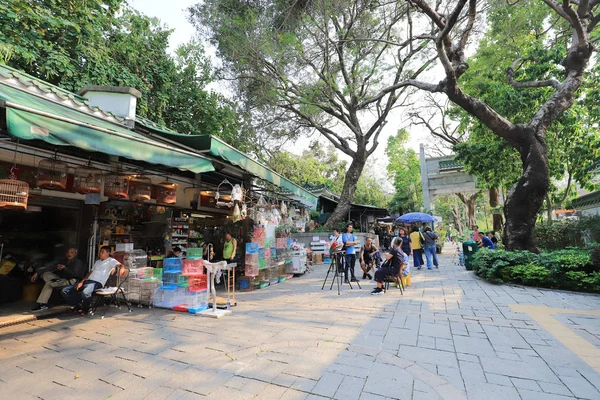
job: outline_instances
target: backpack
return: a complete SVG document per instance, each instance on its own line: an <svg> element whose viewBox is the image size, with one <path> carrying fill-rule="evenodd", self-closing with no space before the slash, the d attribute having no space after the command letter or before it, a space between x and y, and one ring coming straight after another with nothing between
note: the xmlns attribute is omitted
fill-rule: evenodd
<svg viewBox="0 0 600 400"><path fill-rule="evenodd" d="M421 246L424 246L425 244L425 239L422 233L420 232L419 231L420 240L419 238Z"/></svg>

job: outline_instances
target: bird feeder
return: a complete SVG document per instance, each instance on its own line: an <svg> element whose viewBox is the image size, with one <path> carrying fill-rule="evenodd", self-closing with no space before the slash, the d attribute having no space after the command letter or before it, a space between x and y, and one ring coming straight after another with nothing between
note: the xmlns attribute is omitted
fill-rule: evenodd
<svg viewBox="0 0 600 400"><path fill-rule="evenodd" d="M5 209L26 210L29 192L29 187L28 183L18 180L13 171L14 167L12 167L9 176L5 179L0 180L0 209Z"/></svg>
<svg viewBox="0 0 600 400"><path fill-rule="evenodd" d="M140 175L136 175L130 179L129 184L129 198L134 201L146 201L151 199L152 184L151 179Z"/></svg>
<svg viewBox="0 0 600 400"><path fill-rule="evenodd" d="M74 174L74 189L77 193L84 194L95 194L100 193L102 182L102 171L93 167L91 160L86 166L75 169Z"/></svg>
<svg viewBox="0 0 600 400"><path fill-rule="evenodd" d="M58 159L56 153L55 156L51 158L41 160L38 166L37 179L36 183L38 187L50 190L65 190L67 185L68 169L68 164Z"/></svg>
<svg viewBox="0 0 600 400"><path fill-rule="evenodd" d="M104 195L109 198L114 199L129 199L129 186L130 176L126 174L120 173L113 173L105 176L104 185Z"/></svg>
<svg viewBox="0 0 600 400"><path fill-rule="evenodd" d="M165 204L169 205L176 204L177 199L176 194L177 185L167 180L158 184L158 194L157 203L161 204Z"/></svg>

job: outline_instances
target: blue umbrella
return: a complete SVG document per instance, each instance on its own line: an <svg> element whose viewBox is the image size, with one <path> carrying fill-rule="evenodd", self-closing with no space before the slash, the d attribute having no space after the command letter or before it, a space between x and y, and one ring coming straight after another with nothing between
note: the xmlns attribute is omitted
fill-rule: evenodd
<svg viewBox="0 0 600 400"><path fill-rule="evenodd" d="M409 224L421 222L434 222L436 221L433 216L430 215L425 213L417 212L411 212L413 213L408 213L401 216L396 219L396 222L399 222Z"/></svg>

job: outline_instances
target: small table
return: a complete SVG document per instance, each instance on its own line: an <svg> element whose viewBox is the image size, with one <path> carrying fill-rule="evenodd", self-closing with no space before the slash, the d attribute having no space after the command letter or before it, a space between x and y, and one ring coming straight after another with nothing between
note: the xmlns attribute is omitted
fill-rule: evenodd
<svg viewBox="0 0 600 400"><path fill-rule="evenodd" d="M235 297L235 270L237 266L237 263L229 263L221 270L227 271L227 275L225 284L227 296L227 299L219 296L217 298L217 304L221 307L225 307L228 300L230 301L230 306L235 306L237 303Z"/></svg>

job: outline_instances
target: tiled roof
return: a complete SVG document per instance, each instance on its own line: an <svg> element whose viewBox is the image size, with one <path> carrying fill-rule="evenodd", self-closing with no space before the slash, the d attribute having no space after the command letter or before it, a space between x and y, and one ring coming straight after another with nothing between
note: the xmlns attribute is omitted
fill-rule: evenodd
<svg viewBox="0 0 600 400"><path fill-rule="evenodd" d="M600 205L600 191L596 191L579 197L573 200L571 204L572 204L573 208L578 209L592 206L596 205Z"/></svg>
<svg viewBox="0 0 600 400"><path fill-rule="evenodd" d="M86 98L73 93L54 85L50 84L32 76L3 64L0 64L0 81L4 84L26 92L47 100L79 111L110 122L120 125L124 125L124 120L116 116L97 107L91 107Z"/></svg>
<svg viewBox="0 0 600 400"><path fill-rule="evenodd" d="M446 160L442 161L439 161L439 168L440 170L449 169L458 169L463 167L462 163L459 162L455 160Z"/></svg>

